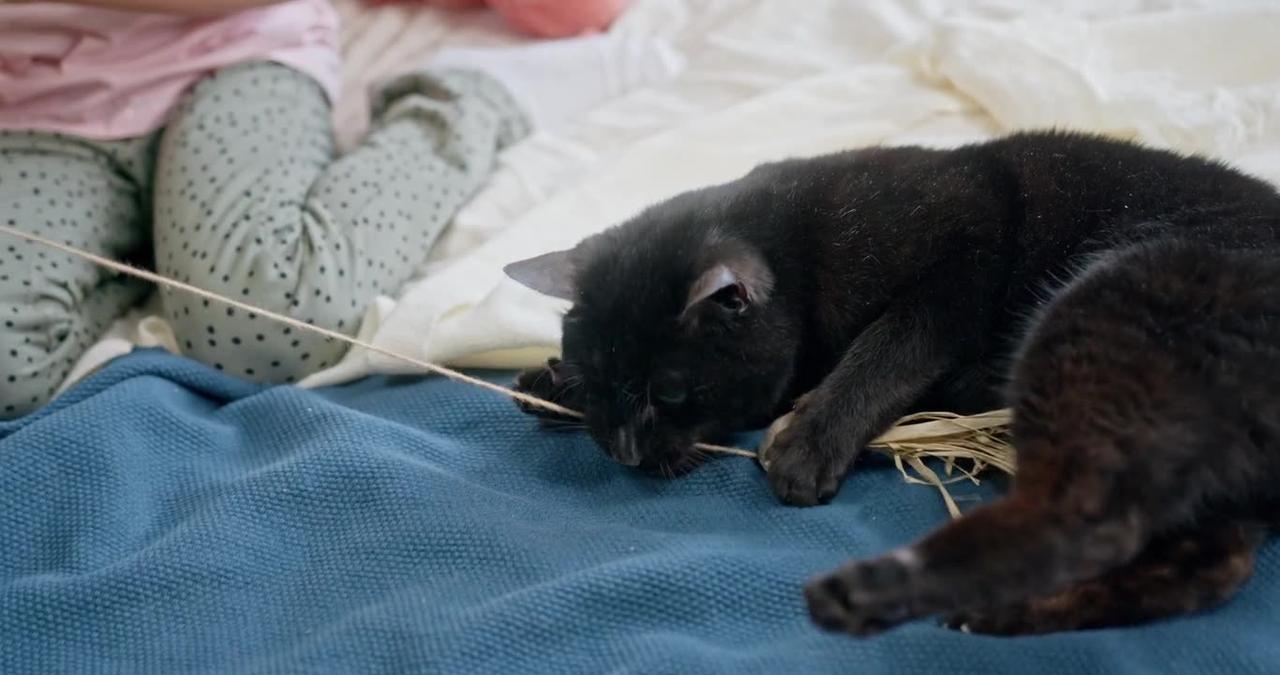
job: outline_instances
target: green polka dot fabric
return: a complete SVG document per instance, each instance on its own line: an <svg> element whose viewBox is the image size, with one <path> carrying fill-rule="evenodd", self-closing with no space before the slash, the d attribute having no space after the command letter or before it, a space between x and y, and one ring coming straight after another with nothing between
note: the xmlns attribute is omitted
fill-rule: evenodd
<svg viewBox="0 0 1280 675"><path fill-rule="evenodd" d="M308 77L279 64L254 62L227 68L204 79L182 100L164 129L148 137L119 141L94 141L41 133L0 133L0 222L115 258L151 264L162 274L333 330L354 335L367 303L380 294L394 294L425 257L442 230L492 171L497 153L527 133L526 119L500 84L476 72L452 71L411 73L391 82L378 96L372 131L360 146L336 158L328 103L321 88ZM21 241L0 241L0 311L5 321L0 338L0 418L29 413L51 397L77 359L148 288L78 260ZM344 344L267 323L259 317L165 290L162 303L184 353L226 372L261 382L290 382L334 364L346 350Z"/></svg>
<svg viewBox="0 0 1280 675"><path fill-rule="evenodd" d="M151 172L155 143L152 137L122 141L90 143L47 134L0 132L0 223L120 259L136 259L149 243L145 188ZM56 251L15 238L0 236L0 383L0 419L26 414L51 398L81 354L108 329L114 319L145 296L147 289L141 282L115 276Z"/></svg>

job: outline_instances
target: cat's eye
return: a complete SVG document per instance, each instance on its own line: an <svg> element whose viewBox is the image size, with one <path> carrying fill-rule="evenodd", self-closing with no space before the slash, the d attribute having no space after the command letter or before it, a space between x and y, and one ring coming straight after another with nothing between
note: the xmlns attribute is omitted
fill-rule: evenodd
<svg viewBox="0 0 1280 675"><path fill-rule="evenodd" d="M654 392L654 398L665 406L674 407L684 404L688 400L687 391L683 389L672 389L668 390Z"/></svg>
<svg viewBox="0 0 1280 675"><path fill-rule="evenodd" d="M673 373L664 373L656 376L650 384L650 395L661 405L668 408L681 406L687 401L688 397L687 389L684 385L683 378Z"/></svg>

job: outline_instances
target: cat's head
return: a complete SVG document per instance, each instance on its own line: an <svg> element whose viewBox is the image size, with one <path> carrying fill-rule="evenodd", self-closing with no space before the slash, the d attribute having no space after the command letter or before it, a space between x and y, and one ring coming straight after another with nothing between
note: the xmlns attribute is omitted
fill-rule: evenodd
<svg viewBox="0 0 1280 675"><path fill-rule="evenodd" d="M673 475L692 469L701 457L692 444L729 432L764 425L778 411L792 378L800 337L794 308L789 309L779 296L779 282L764 252L715 222L725 215L720 209L699 208L697 196L685 196L650 209L621 226L584 240L577 247L511 264L505 269L509 276L534 290L574 302L563 322L561 378L581 388L572 397L581 404L589 432L610 457L623 464Z"/></svg>

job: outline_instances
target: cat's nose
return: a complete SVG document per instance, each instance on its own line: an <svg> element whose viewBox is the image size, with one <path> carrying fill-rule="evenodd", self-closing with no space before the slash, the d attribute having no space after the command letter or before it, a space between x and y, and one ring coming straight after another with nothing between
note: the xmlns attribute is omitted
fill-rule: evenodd
<svg viewBox="0 0 1280 675"><path fill-rule="evenodd" d="M621 427L615 433L615 439L611 449L613 458L623 466L636 467L641 463L641 457L635 434L628 427Z"/></svg>

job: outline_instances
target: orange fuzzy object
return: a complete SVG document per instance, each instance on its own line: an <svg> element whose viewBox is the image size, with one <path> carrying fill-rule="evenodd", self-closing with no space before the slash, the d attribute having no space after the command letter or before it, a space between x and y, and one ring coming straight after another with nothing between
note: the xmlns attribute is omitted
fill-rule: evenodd
<svg viewBox="0 0 1280 675"><path fill-rule="evenodd" d="M463 9L478 8L486 6L486 0L365 0L365 3L373 6L399 4L405 5L410 4L423 4L446 9Z"/></svg>
<svg viewBox="0 0 1280 675"><path fill-rule="evenodd" d="M405 4L423 4L450 9L467 9L488 6L496 10L514 27L533 36L544 38L564 38L605 29L626 7L628 0L365 0L370 5Z"/></svg>
<svg viewBox="0 0 1280 675"><path fill-rule="evenodd" d="M481 8L488 6L486 0L364 0L364 4L372 6L399 5L426 5L451 10L457 10Z"/></svg>
<svg viewBox="0 0 1280 675"><path fill-rule="evenodd" d="M503 15L506 20L518 29L535 36L546 38L562 38L605 29L620 15L627 5L627 0L489 0L488 4Z"/></svg>

